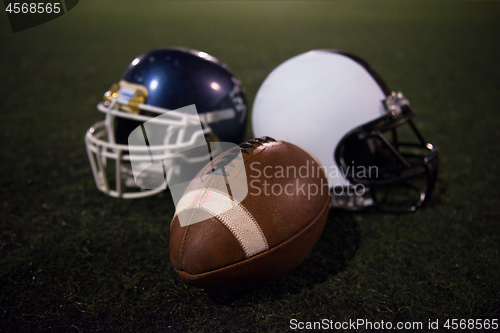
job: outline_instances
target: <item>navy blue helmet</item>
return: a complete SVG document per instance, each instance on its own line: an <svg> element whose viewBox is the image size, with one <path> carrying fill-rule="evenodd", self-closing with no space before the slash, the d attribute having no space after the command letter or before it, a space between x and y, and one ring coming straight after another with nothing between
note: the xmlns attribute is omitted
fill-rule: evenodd
<svg viewBox="0 0 500 333"><path fill-rule="evenodd" d="M175 152L175 147L182 147L185 151L201 132L184 128L182 124L187 121L177 114L175 110L191 105L195 105L202 128L202 136L208 141L220 141L238 144L244 139L247 115L247 108L242 84L227 65L207 53L180 47L169 47L148 52L137 57L130 63L119 82L115 83L104 95L104 101L98 104L98 110L106 114L105 120L95 124L87 131L86 142L89 157L98 188L109 195L117 197L132 198L153 194L159 191L142 191L134 193L125 193L125 187L133 187L138 182L131 176L129 151L135 148L128 146L129 135L139 126L161 115L172 115L172 119L163 141L165 151ZM114 184L110 184L106 175L106 167L108 158L116 161ZM163 116L163 124L167 121Z"/></svg>

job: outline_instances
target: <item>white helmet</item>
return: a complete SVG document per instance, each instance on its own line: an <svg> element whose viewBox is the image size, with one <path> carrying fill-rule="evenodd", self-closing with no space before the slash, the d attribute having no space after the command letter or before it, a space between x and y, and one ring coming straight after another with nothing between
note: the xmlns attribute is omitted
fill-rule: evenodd
<svg viewBox="0 0 500 333"><path fill-rule="evenodd" d="M413 211L422 205L430 195L436 179L438 161L436 148L424 140L411 120L414 114L407 99L400 93L391 92L383 80L366 62L355 56L334 50L314 50L288 59L271 72L260 87L253 105L252 118L253 133L256 137L265 135L296 144L308 150L316 156L327 173L331 190L332 206L349 210L355 210L374 206L384 210L400 212Z"/></svg>

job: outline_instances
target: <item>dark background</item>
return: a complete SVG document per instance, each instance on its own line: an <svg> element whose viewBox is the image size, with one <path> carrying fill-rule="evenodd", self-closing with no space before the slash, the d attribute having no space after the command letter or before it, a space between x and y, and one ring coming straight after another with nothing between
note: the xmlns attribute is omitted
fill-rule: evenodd
<svg viewBox="0 0 500 333"><path fill-rule="evenodd" d="M499 319L500 307L499 215L500 103L500 2L474 1L230 2L81 1L72 11L46 24L13 34L5 12L0 18L0 332L62 331L67 332L92 331L288 331L290 319L346 321L360 319L389 322L421 321L426 329L428 320L440 320L441 329L446 319ZM408 215L331 212L323 235L309 256L289 274L260 288L236 294L212 294L188 286L178 280L168 260L169 223L175 209L168 193L136 201L116 200L96 190L82 139L87 129L104 116L94 108L110 85L119 79L129 62L147 50L170 45L184 46L208 52L229 65L244 83L250 107L260 84L271 70L291 56L316 48L334 48L357 54L369 62L384 78L391 89L404 91L417 113L415 120L425 138L440 148L440 172L435 194L427 208ZM245 137L252 137L250 125Z"/></svg>

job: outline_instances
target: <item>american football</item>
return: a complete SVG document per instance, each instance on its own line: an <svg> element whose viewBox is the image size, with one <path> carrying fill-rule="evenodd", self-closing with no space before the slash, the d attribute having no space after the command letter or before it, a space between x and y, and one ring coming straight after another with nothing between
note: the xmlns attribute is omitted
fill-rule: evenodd
<svg viewBox="0 0 500 333"><path fill-rule="evenodd" d="M281 276L297 265L312 249L324 228L329 208L329 190L325 172L314 156L295 145L267 137L250 140L221 154L204 168L186 189L184 196L179 202L171 225L170 248L170 258L174 269L183 280L196 287L205 289L230 291L250 288ZM241 202L233 199L231 190L223 191L229 180L239 187L248 186L248 192ZM228 166L220 173L212 171L225 160ZM239 176L243 167L246 174L246 181L242 182ZM236 149L240 149L242 159L234 158ZM195 223L180 222L185 219L200 221Z"/></svg>

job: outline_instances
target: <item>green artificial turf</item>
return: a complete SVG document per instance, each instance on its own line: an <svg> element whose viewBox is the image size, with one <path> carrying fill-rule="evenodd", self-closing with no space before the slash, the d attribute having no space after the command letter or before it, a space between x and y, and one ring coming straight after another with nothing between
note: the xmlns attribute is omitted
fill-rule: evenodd
<svg viewBox="0 0 500 333"><path fill-rule="evenodd" d="M375 322L422 322L425 331L429 321L439 320L441 330L446 319L492 319L500 317L499 245L500 199L499 180L500 142L500 3L479 1L225 2L81 1L70 13L43 25L13 35L5 13L0 21L0 332L107 332L114 331L141 332L288 331L292 317L300 321L345 321L363 319ZM144 51L168 45L186 46L208 52L231 66L245 85L250 106L263 79L277 65L296 54L318 48L334 48L357 54L369 62L394 90L402 90L410 100L417 114L415 120L425 138L440 148L440 175L432 201L425 209L406 215L389 215L375 212L357 213L331 212L324 232L315 248L299 266L282 278L255 289L235 294L209 293L183 284L170 266L168 252L170 220L174 209L169 193L134 201L118 200L105 196L96 189L82 139L87 128L104 116L94 107L111 84L118 80L129 62ZM246 138L252 137L249 121Z"/></svg>

